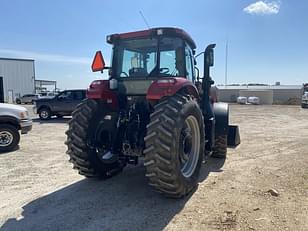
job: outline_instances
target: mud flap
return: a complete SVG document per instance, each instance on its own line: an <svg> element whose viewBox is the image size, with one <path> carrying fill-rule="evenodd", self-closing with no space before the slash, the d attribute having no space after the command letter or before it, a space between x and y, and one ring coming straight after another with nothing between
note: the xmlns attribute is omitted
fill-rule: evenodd
<svg viewBox="0 0 308 231"><path fill-rule="evenodd" d="M240 143L240 138L239 127L235 125L229 125L228 133L228 137L227 142L228 147L235 147L239 145Z"/></svg>

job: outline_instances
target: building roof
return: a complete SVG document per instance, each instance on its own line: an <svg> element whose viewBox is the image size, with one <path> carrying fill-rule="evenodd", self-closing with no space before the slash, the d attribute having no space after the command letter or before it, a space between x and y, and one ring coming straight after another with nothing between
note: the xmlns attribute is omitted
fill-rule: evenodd
<svg viewBox="0 0 308 231"><path fill-rule="evenodd" d="M34 62L34 59L28 59L14 58L8 58L0 57L0 60L15 61L29 61Z"/></svg>
<svg viewBox="0 0 308 231"><path fill-rule="evenodd" d="M225 90L223 89L230 90L287 90L291 89L298 90L302 89L302 85L264 85L260 86L260 85L253 86L249 86L245 85L247 86L218 86L216 87L220 90Z"/></svg>
<svg viewBox="0 0 308 231"><path fill-rule="evenodd" d="M41 83L45 85L52 84L52 85L58 81L52 80L45 80L35 79L36 84L37 83Z"/></svg>

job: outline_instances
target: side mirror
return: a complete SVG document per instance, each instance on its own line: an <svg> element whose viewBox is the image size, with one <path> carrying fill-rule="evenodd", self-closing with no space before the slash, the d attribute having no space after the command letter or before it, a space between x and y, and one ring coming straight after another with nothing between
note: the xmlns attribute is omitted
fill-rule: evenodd
<svg viewBox="0 0 308 231"><path fill-rule="evenodd" d="M101 51L97 51L94 57L91 68L92 68L92 71L95 72L99 71L103 72L103 70L105 67L105 62Z"/></svg>
<svg viewBox="0 0 308 231"><path fill-rule="evenodd" d="M210 76L210 67L214 66L214 49L216 46L216 44L211 44L207 46L204 53L204 78L209 78Z"/></svg>
<svg viewBox="0 0 308 231"><path fill-rule="evenodd" d="M214 66L214 50L212 49L210 49L207 54L206 59L207 65L211 67Z"/></svg>
<svg viewBox="0 0 308 231"><path fill-rule="evenodd" d="M205 59L206 65L210 67L214 66L214 49L216 45L217 44L212 44L208 46L207 47L205 51Z"/></svg>

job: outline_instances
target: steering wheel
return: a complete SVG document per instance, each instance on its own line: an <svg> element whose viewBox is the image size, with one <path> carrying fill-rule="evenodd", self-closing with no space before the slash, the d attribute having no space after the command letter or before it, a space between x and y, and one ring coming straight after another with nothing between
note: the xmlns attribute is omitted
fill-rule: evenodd
<svg viewBox="0 0 308 231"><path fill-rule="evenodd" d="M165 68L160 68L159 70L160 74L168 74L169 72L169 68L163 67Z"/></svg>
<svg viewBox="0 0 308 231"><path fill-rule="evenodd" d="M124 73L125 77L129 77L129 76L126 72L122 71L120 74L120 77L122 73L123 75Z"/></svg>

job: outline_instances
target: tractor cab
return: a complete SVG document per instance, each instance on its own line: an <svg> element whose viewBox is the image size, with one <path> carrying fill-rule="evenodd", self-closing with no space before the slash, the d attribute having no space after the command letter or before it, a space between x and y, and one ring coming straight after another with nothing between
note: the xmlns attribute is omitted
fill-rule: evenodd
<svg viewBox="0 0 308 231"><path fill-rule="evenodd" d="M192 66L193 62L193 51L195 47L193 41L191 41L181 33L177 32L177 29L153 29L144 37L141 32L134 32L125 36L121 35L112 35L107 37L114 46L112 76L114 78L134 78L138 77L145 78L170 77L184 77L193 80L193 70Z"/></svg>
<svg viewBox="0 0 308 231"><path fill-rule="evenodd" d="M148 89L153 81L157 79L174 78L184 78L193 82L195 81L194 57L196 45L187 33L180 29L174 28L157 28L148 30L121 34L114 34L107 36L107 42L113 45L112 67L108 67L110 78L112 83L118 83L124 86L128 95L146 95ZM91 67L95 71L102 71L102 68ZM103 57L100 54L99 58Z"/></svg>

